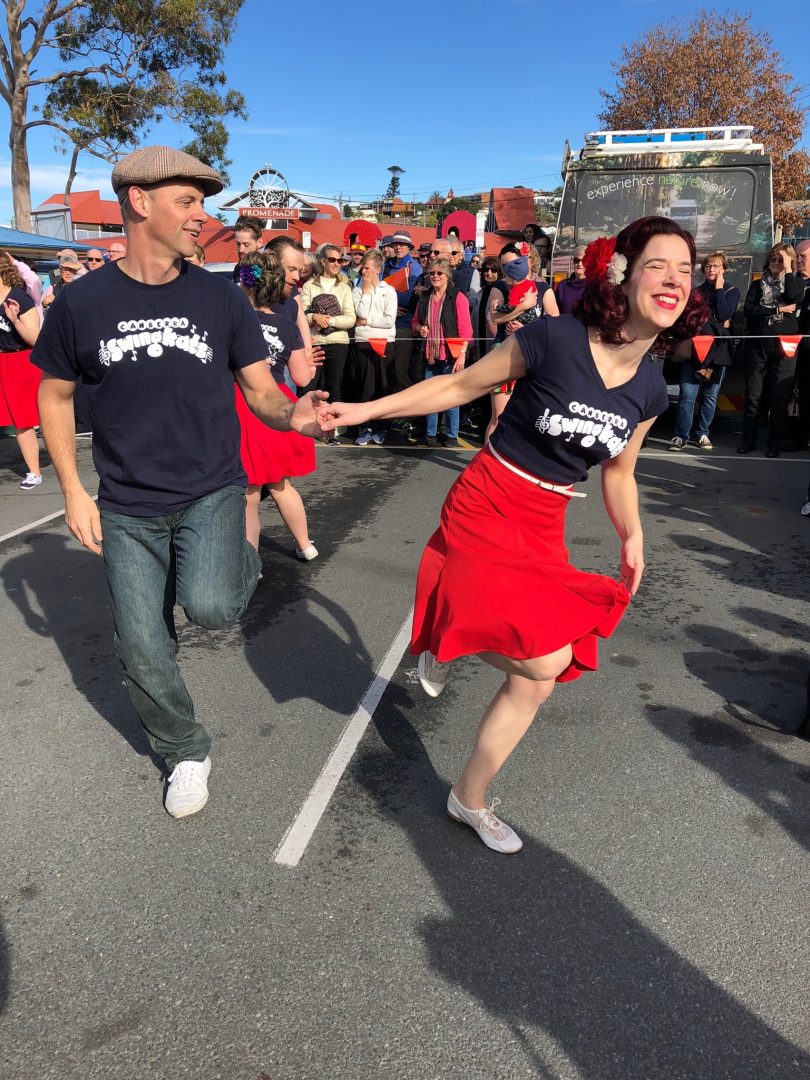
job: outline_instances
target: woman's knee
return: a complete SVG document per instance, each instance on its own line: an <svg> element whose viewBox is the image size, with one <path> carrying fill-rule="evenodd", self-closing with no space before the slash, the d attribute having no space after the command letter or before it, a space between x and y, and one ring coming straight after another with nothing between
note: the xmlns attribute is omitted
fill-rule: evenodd
<svg viewBox="0 0 810 1080"><path fill-rule="evenodd" d="M506 675L505 690L511 696L520 700L522 704L535 709L544 703L550 696L556 684L554 679L531 679L515 675Z"/></svg>

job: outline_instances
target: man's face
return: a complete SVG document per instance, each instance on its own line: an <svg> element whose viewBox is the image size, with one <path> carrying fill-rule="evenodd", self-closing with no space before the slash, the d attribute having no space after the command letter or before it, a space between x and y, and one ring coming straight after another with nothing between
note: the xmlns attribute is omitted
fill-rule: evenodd
<svg viewBox="0 0 810 1080"><path fill-rule="evenodd" d="M60 267L60 272L63 285L66 285L72 282L76 279L77 271L76 267L69 265L64 265Z"/></svg>
<svg viewBox="0 0 810 1080"><path fill-rule="evenodd" d="M434 239L430 252L428 254L429 259L442 258L446 258L450 259L451 246L450 242L445 239Z"/></svg>
<svg viewBox="0 0 810 1080"><path fill-rule="evenodd" d="M454 269L462 263L464 251L459 241L451 242L450 251L449 253L451 265Z"/></svg>
<svg viewBox="0 0 810 1080"><path fill-rule="evenodd" d="M304 259L304 253L289 246L284 246L279 255L280 261L285 273L285 297L290 295L293 289L299 285L303 269Z"/></svg>
<svg viewBox="0 0 810 1080"><path fill-rule="evenodd" d="M359 268L362 262L364 252L355 251L351 253L351 265L355 268Z"/></svg>
<svg viewBox="0 0 810 1080"><path fill-rule="evenodd" d="M394 254L397 260L403 259L410 251L410 247L407 243L401 242L396 242L393 244Z"/></svg>
<svg viewBox="0 0 810 1080"><path fill-rule="evenodd" d="M798 272L806 279L810 279L810 240L799 244L796 248L798 268Z"/></svg>
<svg viewBox="0 0 810 1080"><path fill-rule="evenodd" d="M192 181L168 181L146 191L136 188L130 190L130 202L135 191L134 210L145 218L144 229L154 253L173 258L190 258L199 240L203 224L209 219L203 207L204 193L201 185Z"/></svg>
<svg viewBox="0 0 810 1080"><path fill-rule="evenodd" d="M389 258L393 256L394 250L392 245L388 244L382 247L382 253L385 258Z"/></svg>
<svg viewBox="0 0 810 1080"><path fill-rule="evenodd" d="M91 271L96 270L102 267L104 263L103 255L101 251L97 249L90 249L87 253L86 258L87 268Z"/></svg>
<svg viewBox="0 0 810 1080"><path fill-rule="evenodd" d="M251 230L236 230L234 236L237 256L240 260L244 256L260 252L262 244L260 239L256 238Z"/></svg>
<svg viewBox="0 0 810 1080"><path fill-rule="evenodd" d="M110 261L117 261L125 256L126 252L122 244L112 244L109 250Z"/></svg>

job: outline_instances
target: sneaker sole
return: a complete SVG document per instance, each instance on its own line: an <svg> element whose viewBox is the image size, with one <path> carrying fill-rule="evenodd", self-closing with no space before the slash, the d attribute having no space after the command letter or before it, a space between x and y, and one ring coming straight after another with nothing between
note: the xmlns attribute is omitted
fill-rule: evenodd
<svg viewBox="0 0 810 1080"><path fill-rule="evenodd" d="M207 804L209 798L209 794L207 791L204 800L200 803L191 807L185 808L181 812L174 813L164 806L167 812L173 819L178 820L195 814L202 810Z"/></svg>

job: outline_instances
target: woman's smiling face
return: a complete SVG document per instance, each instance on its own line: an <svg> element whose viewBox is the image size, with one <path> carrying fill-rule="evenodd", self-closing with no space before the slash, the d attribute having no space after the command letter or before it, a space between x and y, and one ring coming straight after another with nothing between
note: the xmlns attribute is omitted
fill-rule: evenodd
<svg viewBox="0 0 810 1080"><path fill-rule="evenodd" d="M652 237L634 263L631 274L622 287L629 300L631 322L636 333L640 337L654 336L673 325L683 312L692 290L692 262L688 244L678 236L663 234Z"/></svg>

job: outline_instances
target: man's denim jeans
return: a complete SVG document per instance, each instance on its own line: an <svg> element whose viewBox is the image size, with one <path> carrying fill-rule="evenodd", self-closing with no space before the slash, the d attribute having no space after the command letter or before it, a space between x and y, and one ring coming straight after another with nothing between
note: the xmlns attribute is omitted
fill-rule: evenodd
<svg viewBox="0 0 810 1080"><path fill-rule="evenodd" d="M710 426L714 418L719 392L727 369L723 366L715 368L710 382L699 378L695 375L696 366L692 360L682 361L680 372L680 390L675 423L675 436L688 441L693 425L696 399L700 396L697 418L694 424L694 435L695 441L704 435L708 437Z"/></svg>
<svg viewBox="0 0 810 1080"><path fill-rule="evenodd" d="M436 361L432 364L427 364L425 368L425 379L452 373L454 362L453 359L444 361ZM448 438L457 438L459 429L459 407L454 407L444 412L446 428L445 433ZM438 412L426 415L426 434L433 437L437 435L439 416Z"/></svg>
<svg viewBox="0 0 810 1080"><path fill-rule="evenodd" d="M203 760L209 752L210 736L195 719L194 707L176 662L176 637L173 610L176 601L190 620L208 629L220 629L241 617L256 587L261 564L257 554L245 539L245 491L238 487L228 487L207 495L182 511L167 516L143 518L102 510L103 551L115 629L115 645L132 699L154 752L163 757L169 770L180 760Z"/></svg>

